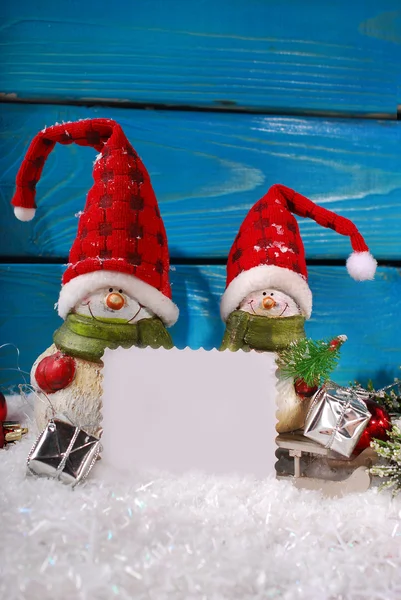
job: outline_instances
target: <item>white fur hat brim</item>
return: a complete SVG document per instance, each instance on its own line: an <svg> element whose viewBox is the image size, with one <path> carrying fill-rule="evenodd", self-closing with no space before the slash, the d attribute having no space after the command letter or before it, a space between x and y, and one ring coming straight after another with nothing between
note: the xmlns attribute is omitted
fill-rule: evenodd
<svg viewBox="0 0 401 600"><path fill-rule="evenodd" d="M222 318L225 323L230 313L237 309L242 300L250 293L259 290L270 287L281 291L292 297L299 306L304 316L309 320L312 310L312 293L306 281L303 277L292 270L272 265L259 265L241 273L230 282L222 297L220 309Z"/></svg>
<svg viewBox="0 0 401 600"><path fill-rule="evenodd" d="M162 320L166 326L171 326L177 321L179 313L178 307L166 296L154 287L146 283L134 276L114 271L103 270L101 271L96 271L75 277L63 286L60 293L58 303L58 313L60 317L64 319L75 305L87 295L94 292L99 289L111 287L116 288L121 288L128 295L140 302L144 307L148 308Z"/></svg>

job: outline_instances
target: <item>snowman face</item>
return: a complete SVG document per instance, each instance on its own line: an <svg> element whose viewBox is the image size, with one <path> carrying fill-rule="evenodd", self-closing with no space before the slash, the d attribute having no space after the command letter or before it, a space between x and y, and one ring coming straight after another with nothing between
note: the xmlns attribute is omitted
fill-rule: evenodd
<svg viewBox="0 0 401 600"><path fill-rule="evenodd" d="M270 317L287 317L301 314L301 310L293 299L286 294L278 290L270 288L259 290L253 292L249 294L244 298L239 306L239 310L255 315Z"/></svg>
<svg viewBox="0 0 401 600"><path fill-rule="evenodd" d="M74 312L81 315L95 318L115 318L120 320L124 320L128 323L132 324L142 319L155 316L150 310L144 307L135 299L127 295L123 289L110 287L100 289L84 297L74 308Z"/></svg>

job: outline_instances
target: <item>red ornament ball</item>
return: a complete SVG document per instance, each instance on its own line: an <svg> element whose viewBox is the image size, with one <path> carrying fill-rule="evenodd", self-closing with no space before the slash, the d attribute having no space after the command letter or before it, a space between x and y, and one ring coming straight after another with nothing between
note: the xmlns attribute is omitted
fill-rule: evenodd
<svg viewBox="0 0 401 600"><path fill-rule="evenodd" d="M354 453L359 453L370 446L370 442L375 438L384 441L388 440L388 432L391 428L391 420L389 415L385 409L374 401L368 398L365 402L369 411L372 415L354 450Z"/></svg>
<svg viewBox="0 0 401 600"><path fill-rule="evenodd" d="M42 359L37 366L35 373L35 378L38 385L43 392L48 393L52 393L65 388L71 383L75 375L75 359L60 352L57 353Z"/></svg>
<svg viewBox="0 0 401 600"><path fill-rule="evenodd" d="M295 390L298 396L302 398L308 398L314 395L318 389L318 386L308 386L305 381L301 378L300 378L296 380L294 384Z"/></svg>
<svg viewBox="0 0 401 600"><path fill-rule="evenodd" d="M1 422L6 420L7 412L7 405L6 400L4 395L0 391L0 422Z"/></svg>

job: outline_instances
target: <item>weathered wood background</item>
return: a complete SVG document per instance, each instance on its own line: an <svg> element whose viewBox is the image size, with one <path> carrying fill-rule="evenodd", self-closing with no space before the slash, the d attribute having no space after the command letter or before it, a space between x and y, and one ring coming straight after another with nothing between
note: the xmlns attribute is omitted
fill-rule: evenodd
<svg viewBox="0 0 401 600"><path fill-rule="evenodd" d="M349 240L304 219L300 225L309 263L310 283L314 296L314 312L307 331L314 339L342 333L349 335L335 379L340 383L371 378L378 386L392 381L401 366L401 122L396 119L401 96L401 9L399 0L339 0L331 5L317 0L227 0L194 2L149 0L139 2L91 3L18 0L1 7L0 116L1 215L0 228L0 343L14 343L20 350L20 367L27 371L37 355L50 344L53 331L61 323L53 309L60 287L60 277L78 224L75 216L83 207L92 179L93 150L75 146L57 147L49 158L37 191L38 212L33 223L18 223L10 206L16 173L31 138L46 125L88 117L110 117L119 121L149 170L167 230L174 267L171 273L174 299L181 311L179 323L171 330L177 347L210 348L219 345L224 329L219 317L219 302L225 283L224 259L248 208L275 182L283 183L355 221L381 265L375 281L357 284L348 277L344 264L350 249ZM0 350L0 369L16 366L15 352L8 347ZM16 371L1 371L0 378L12 384L20 381Z"/></svg>

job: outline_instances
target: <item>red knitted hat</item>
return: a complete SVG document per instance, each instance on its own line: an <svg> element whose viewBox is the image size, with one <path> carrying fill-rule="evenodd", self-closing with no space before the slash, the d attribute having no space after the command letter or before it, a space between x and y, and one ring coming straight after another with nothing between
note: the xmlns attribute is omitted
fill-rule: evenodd
<svg viewBox="0 0 401 600"><path fill-rule="evenodd" d="M347 260L347 270L352 277L357 280L373 279L377 264L360 233L351 221L315 204L311 201L293 190L281 185L274 185L251 209L242 224L230 251L227 263L227 274L226 289L221 300L221 316L225 322L230 313L237 309L242 300L251 292L269 287L273 287L288 294L297 302L306 318L310 318L312 307L312 294L307 282L307 272L304 249L297 222L292 213L302 217L309 217L324 227L328 227L341 234L349 236L353 252Z"/></svg>
<svg viewBox="0 0 401 600"><path fill-rule="evenodd" d="M16 217L24 221L31 220L35 213L35 188L40 178L45 161L57 142L64 144L75 143L82 146L90 146L99 151L93 170L94 185L88 193L85 208L79 219L77 236L70 251L69 263L62 279L63 284L58 301L58 313L63 319L81 298L103 287L120 287L161 318L167 326L174 324L178 317L178 307L172 302L169 278L169 257L166 233L149 175L137 154L127 139L119 124L109 119L89 119L70 123L58 124L43 130L33 140L17 174L15 194L12 201Z"/></svg>

